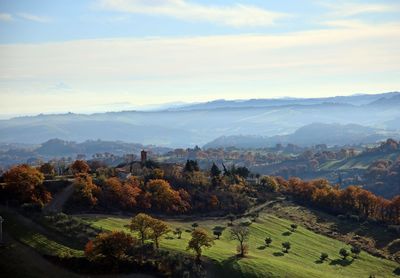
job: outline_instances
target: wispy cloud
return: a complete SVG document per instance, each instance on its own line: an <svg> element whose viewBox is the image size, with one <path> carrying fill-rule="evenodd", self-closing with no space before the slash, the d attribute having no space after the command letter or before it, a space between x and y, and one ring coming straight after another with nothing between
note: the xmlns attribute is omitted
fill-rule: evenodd
<svg viewBox="0 0 400 278"><path fill-rule="evenodd" d="M400 5L396 5L385 3L369 3L361 2L343 1L339 1L335 0L330 2L318 2L323 6L327 7L330 11L329 15L337 17L348 17L360 15L364 14L377 13L385 13L392 12L400 10Z"/></svg>
<svg viewBox="0 0 400 278"><path fill-rule="evenodd" d="M12 15L7 13L0 13L0 21L12 21L13 19Z"/></svg>
<svg viewBox="0 0 400 278"><path fill-rule="evenodd" d="M278 20L288 16L287 14L275 12L264 9L251 5L236 4L227 6L207 5L190 2L182 0L101 0L98 2L102 8L115 11L130 13L166 16L182 20L189 21L211 22L218 24L236 27L249 27L273 25Z"/></svg>
<svg viewBox="0 0 400 278"><path fill-rule="evenodd" d="M47 23L51 21L51 19L49 17L36 15L28 13L18 13L17 15L22 18L28 20L41 23Z"/></svg>

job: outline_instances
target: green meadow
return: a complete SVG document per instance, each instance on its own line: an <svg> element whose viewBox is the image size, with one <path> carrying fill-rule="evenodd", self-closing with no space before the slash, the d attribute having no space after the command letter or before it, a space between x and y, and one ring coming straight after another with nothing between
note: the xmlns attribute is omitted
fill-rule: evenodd
<svg viewBox="0 0 400 278"><path fill-rule="evenodd" d="M204 251L203 255L213 262L213 270L218 276L222 275L226 277L319 277L371 277L396 277L398 265L394 262L378 258L364 252L357 258L349 257L344 261L339 254L340 248L347 248L350 252L350 247L339 241L313 232L299 226L295 232L290 232L290 221L268 214L264 213L254 222L250 226L249 253L247 257L238 259L235 255L237 243L229 238L228 220L213 220L195 221L198 225L212 233L212 229L216 226L222 226L226 227L219 240L215 239L215 245ZM175 252L187 252L186 247L194 221L182 221L172 220L168 222L172 230L179 226L183 230L182 238L178 239L171 231L162 241L162 248ZM111 216L94 216L92 217L81 217L95 227L110 231L119 230L130 232L127 226L129 219ZM291 248L289 253L282 252L282 242L291 242ZM329 254L329 259L321 263L319 259L321 252ZM269 235L273 241L269 247L265 246L264 240Z"/></svg>

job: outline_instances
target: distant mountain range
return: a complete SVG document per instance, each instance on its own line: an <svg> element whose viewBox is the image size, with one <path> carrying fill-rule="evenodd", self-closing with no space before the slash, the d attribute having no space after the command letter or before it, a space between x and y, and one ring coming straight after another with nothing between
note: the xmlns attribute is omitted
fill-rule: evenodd
<svg viewBox="0 0 400 278"><path fill-rule="evenodd" d="M399 129L398 119L400 119L400 93L396 92L382 94L345 96L322 98L297 99L292 98L276 99L256 99L240 101L233 101L221 100L211 102L170 107L164 110L152 111L130 111L99 113L89 115L68 113L66 114L19 117L0 121L0 142L7 143L21 143L38 144L53 138L60 138L64 140L80 142L88 140L97 140L135 142L170 147L185 147L197 145L204 145L218 137L225 136L252 135L256 137L290 136L302 127L315 123L327 124L344 125L354 124L360 126L371 128L379 134L383 132L394 133ZM312 132L304 135L300 141L301 134L296 134L296 139L303 144L310 144L317 141ZM330 138L334 138L338 132L334 132ZM370 134L372 140L379 137ZM363 138L354 136L355 140ZM338 144L344 140L337 140ZM335 143L333 139L329 142Z"/></svg>
<svg viewBox="0 0 400 278"><path fill-rule="evenodd" d="M325 144L329 146L339 145L337 146L374 143L389 138L400 138L400 132L391 132L376 129L355 124L349 124L345 125L335 124L313 123L300 128L293 133L286 135L281 135L269 137L249 135L242 135L222 136L204 145L204 148L224 148L228 147L249 148L265 148L274 146L277 144L286 144L290 143L300 146L307 146L321 144Z"/></svg>

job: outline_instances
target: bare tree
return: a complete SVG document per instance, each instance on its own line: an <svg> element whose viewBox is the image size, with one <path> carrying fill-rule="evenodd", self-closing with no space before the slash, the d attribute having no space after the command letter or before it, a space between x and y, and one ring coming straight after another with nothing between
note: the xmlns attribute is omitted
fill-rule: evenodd
<svg viewBox="0 0 400 278"><path fill-rule="evenodd" d="M245 226L241 225L236 225L232 227L230 231L232 240L236 240L239 242L238 249L239 255L243 257L247 253L248 247L245 243L248 239L250 234L249 228Z"/></svg>

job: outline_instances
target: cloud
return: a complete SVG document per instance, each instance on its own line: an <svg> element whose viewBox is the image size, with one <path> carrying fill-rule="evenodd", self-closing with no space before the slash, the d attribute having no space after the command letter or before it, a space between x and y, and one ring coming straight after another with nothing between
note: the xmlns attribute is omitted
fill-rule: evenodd
<svg viewBox="0 0 400 278"><path fill-rule="evenodd" d="M27 13L18 13L17 15L22 18L28 20L41 23L47 23L51 21L52 20L48 17L35 15Z"/></svg>
<svg viewBox="0 0 400 278"><path fill-rule="evenodd" d="M93 104L124 101L139 104L166 102L175 100L188 101L197 101L215 98L242 98L292 95L317 96L347 92L395 90L399 88L400 58L400 23L367 24L362 22L341 20L326 22L332 28L281 34L212 36L174 38L124 38L70 41L53 43L7 44L0 45L0 110L19 111L26 109L42 109L43 105L51 109L58 107L85 107L89 102ZM63 80L57 87L63 89L65 83L74 90L54 92L54 83Z"/></svg>
<svg viewBox="0 0 400 278"><path fill-rule="evenodd" d="M162 16L166 16L186 21L207 22L236 27L246 27L267 26L272 25L278 20L287 17L287 14L269 11L255 6L250 5L236 4L228 6L222 6L198 4L184 0L100 0L99 3L102 8L120 12L151 15Z"/></svg>
<svg viewBox="0 0 400 278"><path fill-rule="evenodd" d="M398 11L400 10L400 6L398 5L387 4L377 3L367 3L344 1L336 1L332 2L320 2L321 5L327 7L330 11L329 15L335 17L348 17L360 15L364 14L377 13L386 13Z"/></svg>
<svg viewBox="0 0 400 278"><path fill-rule="evenodd" d="M7 21L5 22L10 21L14 20L13 19L12 15L10 14L4 13L0 13L0 21Z"/></svg>

